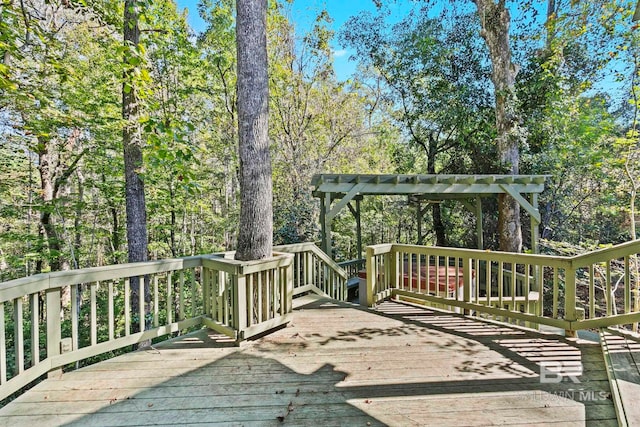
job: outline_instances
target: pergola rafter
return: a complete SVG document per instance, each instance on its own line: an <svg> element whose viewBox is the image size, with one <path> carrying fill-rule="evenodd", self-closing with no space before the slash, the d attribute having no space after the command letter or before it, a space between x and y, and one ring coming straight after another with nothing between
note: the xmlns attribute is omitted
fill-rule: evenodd
<svg viewBox="0 0 640 427"><path fill-rule="evenodd" d="M312 184L315 188L312 195L319 198L321 203L320 218L322 233L322 249L328 254L332 253L330 233L333 219L347 206L356 220L358 253L362 254L362 243L360 221L360 202L365 195L407 195L410 204L415 204L417 212L419 240L423 239L421 230L422 218L428 205L446 200L458 200L471 212L476 216L478 248L483 249L481 199L490 195L507 194L514 198L529 215L531 220L531 230L532 252L538 253L538 227L541 221L537 197L544 189L544 183L548 175L429 175L327 174L313 175ZM355 207L350 203L355 200Z"/></svg>

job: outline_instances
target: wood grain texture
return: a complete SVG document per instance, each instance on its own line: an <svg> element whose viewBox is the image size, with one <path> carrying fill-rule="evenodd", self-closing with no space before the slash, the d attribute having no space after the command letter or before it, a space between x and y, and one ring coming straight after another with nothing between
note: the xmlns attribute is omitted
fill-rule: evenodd
<svg viewBox="0 0 640 427"><path fill-rule="evenodd" d="M609 374L614 394L614 401L617 401L618 417L620 424L630 426L640 426L640 407L637 400L640 393L640 344L637 337L628 337L623 334L618 335L604 329L601 333L601 340L608 364Z"/></svg>
<svg viewBox="0 0 640 427"><path fill-rule="evenodd" d="M236 348L229 339L204 330L44 381L0 410L0 425L246 425L361 425L440 426L503 425L615 425L616 414L609 396L609 385L599 345L524 330L391 301L373 311L316 297L297 301L290 326ZM540 361L551 361L584 368L579 382L540 383Z"/></svg>

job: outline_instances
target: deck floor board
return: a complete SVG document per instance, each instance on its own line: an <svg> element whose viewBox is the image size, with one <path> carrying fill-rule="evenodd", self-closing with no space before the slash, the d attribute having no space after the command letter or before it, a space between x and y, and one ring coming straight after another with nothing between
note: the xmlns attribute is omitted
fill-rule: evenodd
<svg viewBox="0 0 640 427"><path fill-rule="evenodd" d="M236 348L210 331L206 330L45 380L0 410L0 425L14 426L55 425L119 426L144 425L301 425L415 425L454 426L499 425L522 426L617 425L600 345L539 333L394 302L382 303L375 312L327 300L316 300L297 308L290 326ZM576 383L567 378L560 382L541 383L540 366L542 362L565 367L581 365L583 370Z"/></svg>

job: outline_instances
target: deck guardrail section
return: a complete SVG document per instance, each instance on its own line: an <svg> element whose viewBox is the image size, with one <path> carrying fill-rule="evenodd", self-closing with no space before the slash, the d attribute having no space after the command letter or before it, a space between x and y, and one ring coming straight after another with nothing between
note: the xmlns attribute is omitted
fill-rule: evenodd
<svg viewBox="0 0 640 427"><path fill-rule="evenodd" d="M294 254L274 252L274 257L262 260L244 262L233 260L233 253L226 253L41 274L0 284L0 399L5 398L48 372L69 364L155 338L204 324L237 340L244 339L282 325L289 321L292 310ZM321 286L325 289L343 289L334 283Z"/></svg>
<svg viewBox="0 0 640 427"><path fill-rule="evenodd" d="M203 257L203 276L206 300L204 311L207 317L203 318L203 322L210 327L237 339L245 339L287 322L292 311L293 281L293 254L274 252L274 257L263 260L243 262L229 259L229 254L207 257Z"/></svg>
<svg viewBox="0 0 640 427"><path fill-rule="evenodd" d="M502 320L517 320L560 327L569 330L607 326L615 324L631 324L635 329L640 318L638 260L640 241L635 241L586 254L570 257L512 253L392 244L367 247L367 301L370 306L391 295L423 300L429 302L494 316Z"/></svg>
<svg viewBox="0 0 640 427"><path fill-rule="evenodd" d="M0 289L0 385L3 397L17 390L52 369L80 360L183 329L199 323L197 271L200 263L199 257L186 258L41 274L4 283ZM138 292L141 304L138 312L132 313L131 287L143 285L142 292ZM144 283L147 283L154 310L145 317ZM105 309L106 315L98 316L98 305ZM7 330L5 321L10 318L13 328ZM191 310L191 318L187 319L184 312ZM146 329L140 319L147 322Z"/></svg>

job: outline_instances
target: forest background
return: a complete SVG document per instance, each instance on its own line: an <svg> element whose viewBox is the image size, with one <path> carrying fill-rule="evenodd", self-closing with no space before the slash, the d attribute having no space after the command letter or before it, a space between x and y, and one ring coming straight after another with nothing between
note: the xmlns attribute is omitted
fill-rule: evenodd
<svg viewBox="0 0 640 427"><path fill-rule="evenodd" d="M143 143L143 164L138 171L145 184L149 259L156 259L236 249L239 205L234 1L202 0L197 10L207 27L196 35L172 0L140 0L140 42L131 53L123 43L123 2L110 0L1 0L0 19L0 281L46 271L121 263L127 260L122 129L123 74L134 67ZM319 10L305 34L297 33L291 2L274 0L269 3L268 27L270 92L269 131L273 166L275 244L318 240L318 204L311 194L310 177L316 173L428 173L461 174L502 173L496 154L494 98L489 58L473 1L416 1L396 22L389 22L389 4L351 18L336 35L327 10ZM524 1L509 1L512 18L510 34L517 75L518 113L526 141L521 148L520 174L550 174L540 201L544 251L572 253L636 238L635 196L640 185L640 147L637 134L640 49L637 29L631 20L635 1ZM403 197L369 197L361 205L364 244L398 241L412 243L418 240L415 212ZM474 217L454 201L437 204L426 219L424 243L474 247ZM347 211L335 221L332 236L338 261L360 257L355 252L355 223ZM359 71L345 82L335 77L333 37L352 50ZM489 198L484 203L485 247L496 249L497 201Z"/></svg>

